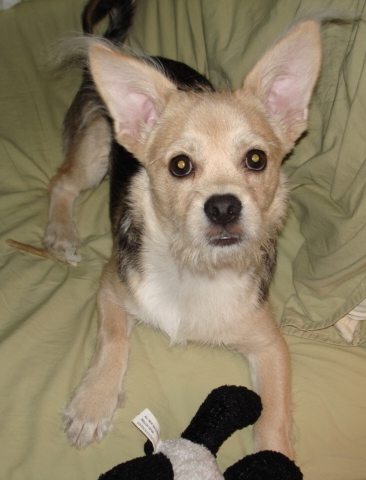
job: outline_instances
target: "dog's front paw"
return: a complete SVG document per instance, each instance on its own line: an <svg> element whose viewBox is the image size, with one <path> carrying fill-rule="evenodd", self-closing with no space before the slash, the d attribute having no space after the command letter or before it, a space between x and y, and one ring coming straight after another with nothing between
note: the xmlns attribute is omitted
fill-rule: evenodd
<svg viewBox="0 0 366 480"><path fill-rule="evenodd" d="M121 395L114 394L112 395L100 394L86 390L82 392L76 392L69 405L64 412L63 419L63 428L66 432L69 443L79 448L83 448L95 440L99 441L108 433L111 428L111 422L115 411L121 402Z"/></svg>

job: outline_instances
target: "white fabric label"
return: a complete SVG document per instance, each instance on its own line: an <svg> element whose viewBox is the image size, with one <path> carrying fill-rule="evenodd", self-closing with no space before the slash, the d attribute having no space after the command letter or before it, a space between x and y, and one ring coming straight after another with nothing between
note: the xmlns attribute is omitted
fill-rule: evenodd
<svg viewBox="0 0 366 480"><path fill-rule="evenodd" d="M153 444L154 452L156 452L161 442L160 433L160 424L156 418L148 408L144 410L132 420L132 421L145 435L151 442Z"/></svg>

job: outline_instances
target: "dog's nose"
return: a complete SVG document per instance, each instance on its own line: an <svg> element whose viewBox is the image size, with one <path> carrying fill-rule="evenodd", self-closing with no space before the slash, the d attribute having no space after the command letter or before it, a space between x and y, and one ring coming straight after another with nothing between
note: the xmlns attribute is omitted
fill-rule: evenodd
<svg viewBox="0 0 366 480"><path fill-rule="evenodd" d="M204 210L206 215L213 223L225 226L230 223L233 223L237 221L240 215L242 209L242 205L240 201L236 196L229 194L222 195L216 195L212 196L205 202L204 206Z"/></svg>

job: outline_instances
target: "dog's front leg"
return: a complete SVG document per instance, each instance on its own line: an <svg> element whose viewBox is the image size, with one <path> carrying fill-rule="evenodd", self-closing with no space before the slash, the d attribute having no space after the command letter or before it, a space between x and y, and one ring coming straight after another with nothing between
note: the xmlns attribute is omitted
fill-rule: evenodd
<svg viewBox="0 0 366 480"><path fill-rule="evenodd" d="M84 447L95 439L100 440L109 431L113 415L122 400L122 382L126 370L128 358L128 323L123 304L123 287L114 269L111 261L105 268L97 298L99 318L99 328L96 349L89 368L80 384L76 390L64 414L64 426L70 443L80 448Z"/></svg>
<svg viewBox="0 0 366 480"><path fill-rule="evenodd" d="M237 350L246 355L249 362L253 387L261 397L263 408L261 416L254 426L254 451L271 450L281 452L292 460L294 456L292 433L291 373L289 351L286 343L276 325L269 307L265 305L259 312L254 322L257 334L253 334L251 342L242 346L238 345Z"/></svg>

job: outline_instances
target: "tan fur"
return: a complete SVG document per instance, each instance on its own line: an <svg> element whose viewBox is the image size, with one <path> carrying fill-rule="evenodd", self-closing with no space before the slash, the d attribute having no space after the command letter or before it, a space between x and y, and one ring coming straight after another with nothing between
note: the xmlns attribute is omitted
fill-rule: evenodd
<svg viewBox="0 0 366 480"><path fill-rule="evenodd" d="M133 181L135 213L144 226L143 246L141 253L142 270L130 269L123 283L118 273L119 250L115 242L111 259L104 271L97 300L100 323L96 351L89 368L65 412L65 425L70 443L83 447L108 431L114 412L122 398L122 381L127 367L128 335L133 323L141 322L163 330L175 344L190 341L231 347L248 358L254 387L260 394L264 407L263 413L255 428L255 450L267 449L279 451L293 459L294 455L291 433L291 385L289 352L275 322L268 300L260 300L260 283L268 274L263 258L271 249L285 218L287 190L280 168L282 161L306 127L308 103L319 72L321 55L319 25L310 20L297 26L265 55L248 75L241 88L234 92L211 92L199 93L178 91L175 85L152 66L97 43L90 48L90 68L96 85L114 121L115 139L138 158L144 169ZM109 125L102 119L92 115L81 134L71 140L65 164L50 184L50 219L44 241L49 250L62 250L66 247L76 248L77 234L72 219L72 206L80 190L97 184L106 171L110 139ZM237 222L227 225L227 232L242 239L231 247L216 247L210 242L223 228L208 221L203 212L204 201L212 195L235 194L243 206L243 213ZM170 159L181 153L194 160L194 173L185 179L174 178L168 171ZM253 148L267 152L268 166L263 172L251 172L243 166L245 153Z"/></svg>
<svg viewBox="0 0 366 480"><path fill-rule="evenodd" d="M44 244L49 251L64 251L69 249L72 258L78 243L78 234L73 221L73 209L74 203L80 191L98 185L107 172L111 138L110 127L104 118L97 118L91 122L78 140L78 143L69 145L67 150L66 161L57 174L51 181L49 188L50 197L49 216L49 221L44 238Z"/></svg>
<svg viewBox="0 0 366 480"><path fill-rule="evenodd" d="M127 367L128 353L128 324L127 317L123 304L125 293L124 289L116 275L112 258L110 263L106 265L103 275L97 299L99 322L99 328L95 353L91 364L79 387L74 394L73 399L64 415L64 427L68 432L69 437L77 446L82 447L90 440L95 438L101 440L110 428L110 421L116 409L122 400L122 381Z"/></svg>
<svg viewBox="0 0 366 480"><path fill-rule="evenodd" d="M245 214L242 225L232 225L232 229L237 228L239 233L245 232L248 241L246 246L252 250L260 247L261 240L281 227L286 209L285 192L283 188L283 180L279 175L279 169L284 153L262 115L254 115L250 118L245 117L242 112L251 111L251 99L237 99L225 91L210 95L210 102L197 98L179 94L169 102L169 114L162 115L159 135L166 139L173 138L173 141L163 143L154 141L143 145L144 149L138 151L139 159L160 158L152 163L148 161L145 165L155 192L154 199L155 213L174 237L172 248L177 259L182 263L191 263L192 267L205 270L233 264L247 266L247 251L243 248L227 257L225 249L215 250L216 259L212 259L213 249L200 248L207 226L205 220L201 215L201 205L204 198L208 198L212 194L224 194L228 191L241 197ZM179 185L179 198L177 198L177 182L165 175L169 159L183 152L195 159L196 172L193 183L182 181ZM272 159L264 174L259 176L250 172L246 175L242 165L243 153L250 148L257 148L267 151ZM252 132L263 132L259 136Z"/></svg>

